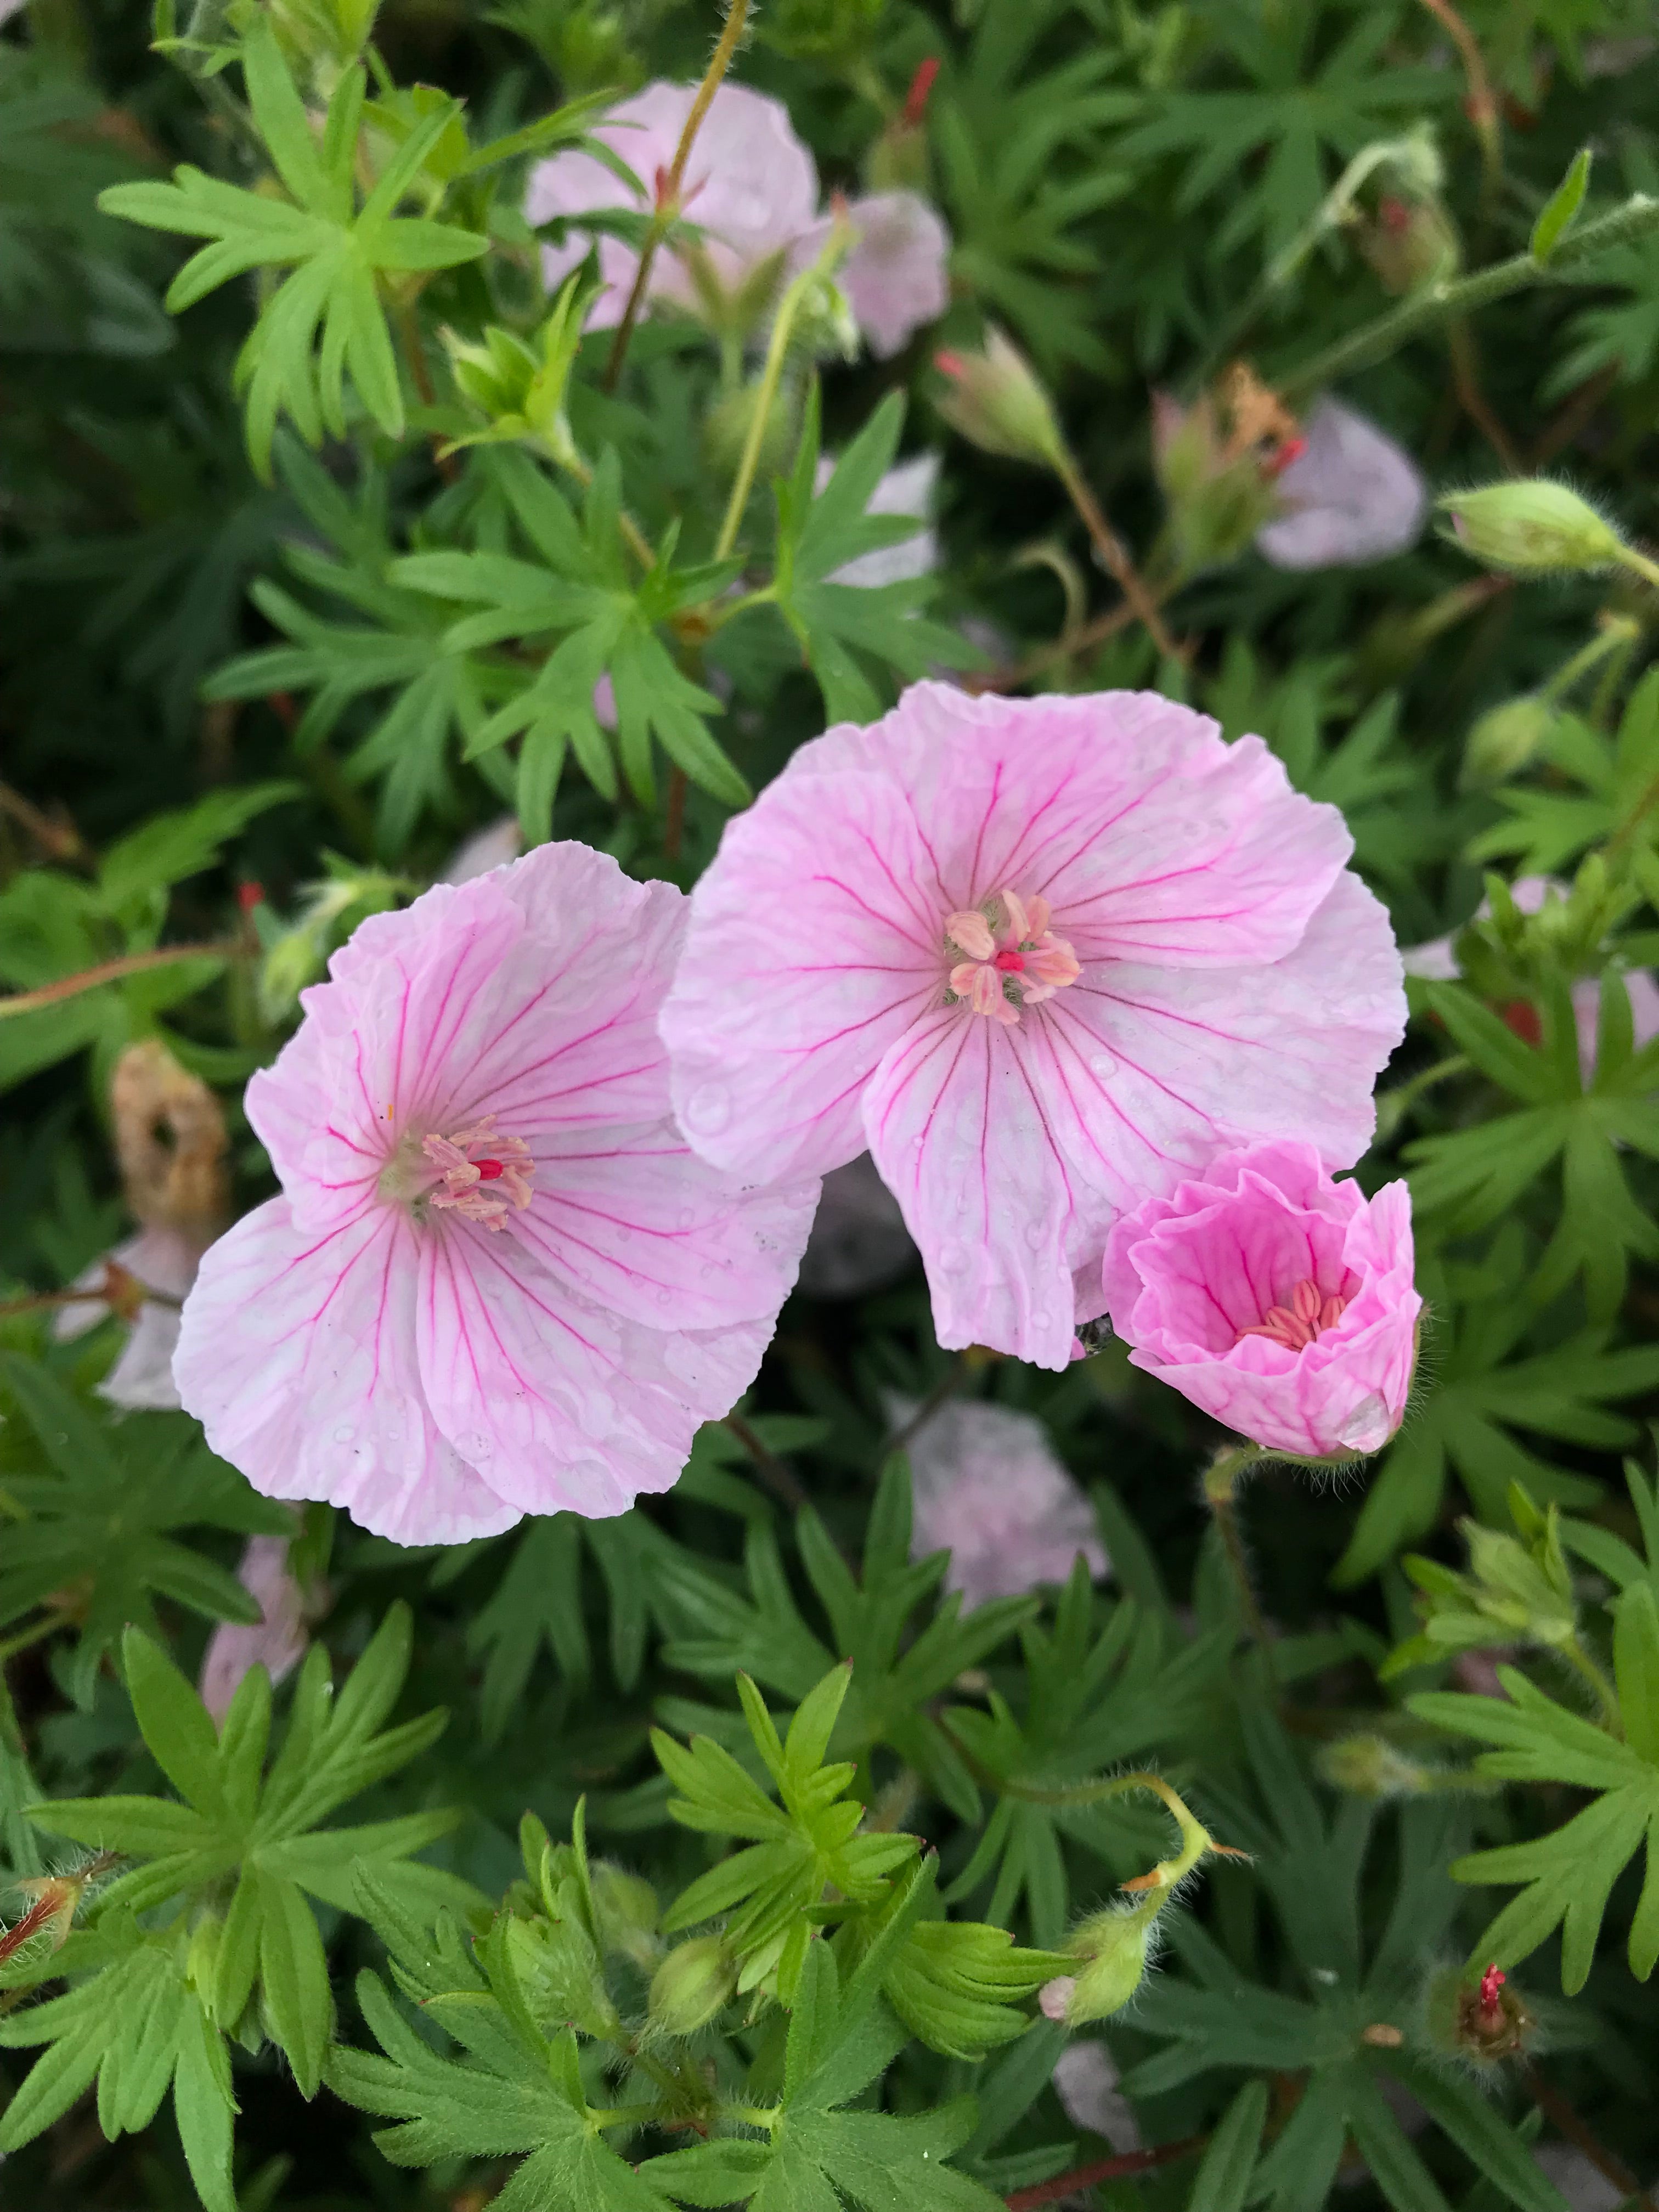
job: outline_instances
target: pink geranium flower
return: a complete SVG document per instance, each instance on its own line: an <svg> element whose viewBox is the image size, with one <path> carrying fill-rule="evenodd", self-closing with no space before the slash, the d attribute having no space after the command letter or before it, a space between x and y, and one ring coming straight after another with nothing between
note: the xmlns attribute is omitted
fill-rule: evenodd
<svg viewBox="0 0 1659 2212"><path fill-rule="evenodd" d="M962 1593L966 1607L1067 1581L1079 1553L1095 1579L1107 1574L1109 1563L1096 1516L1085 1494L1059 1458L1041 1421L1030 1416L982 1401L945 1402L911 1433L906 1445L914 1491L912 1558L921 1559L943 1549L951 1553L944 1587ZM896 1401L893 1411L902 1423L913 1409Z"/></svg>
<svg viewBox="0 0 1659 2212"><path fill-rule="evenodd" d="M785 252L816 221L818 193L817 167L779 100L727 80L716 91L694 143L680 195L684 216L703 233L702 253L715 284L729 296L775 254L781 276ZM617 106L592 135L615 151L646 186L646 198L635 197L601 161L581 151L564 151L535 166L530 175L525 212L532 224L625 207L649 211L659 178L670 172L697 88L658 81ZM607 328L619 323L638 270L639 256L631 246L606 234L598 239L600 274L605 288L588 318L589 327ZM693 312L702 304L688 254L663 249L653 259L649 296ZM592 240L580 231L543 250L544 273L550 286L558 283L584 260Z"/></svg>
<svg viewBox="0 0 1659 2212"><path fill-rule="evenodd" d="M1229 1146L1279 1133L1310 1143L1330 1166L1351 1164L1370 1139L1374 1078L1404 1030L1401 966L1383 909L1344 865L1352 844L1338 811L1297 796L1259 738L1226 745L1206 719L1151 693L1006 701L923 682L871 728L842 726L801 749L753 808L732 822L694 896L685 954L663 1012L677 1115L692 1146L711 1163L763 1176L820 1174L869 1149L923 1254L941 1344L984 1343L1056 1370L1067 1364L1076 1323L1101 1313L1100 1264L1110 1224L1151 1192L1167 1192Z"/></svg>
<svg viewBox="0 0 1659 2212"><path fill-rule="evenodd" d="M1284 569L1303 571L1379 562L1412 546L1421 534L1428 507L1428 488L1411 457L1366 416L1329 398L1319 399L1305 420L1299 451L1276 475L1274 488L1279 514L1257 531L1255 544L1271 564Z"/></svg>
<svg viewBox="0 0 1659 2212"><path fill-rule="evenodd" d="M1158 1376L1251 1443L1300 1457L1328 1458L1378 1450L1400 1425L1411 1382L1421 1302L1413 1287L1413 1252L1407 1187L1395 1182L1369 1200L1352 1181L1334 1182L1310 1145L1279 1141L1231 1152L1167 1196L1150 1199L1111 1231L1103 1267L1103 1291L1115 1331L1129 1346L1132 1363Z"/></svg>
<svg viewBox="0 0 1659 2212"><path fill-rule="evenodd" d="M502 1529L527 1512L610 1515L676 1480L699 1424L727 1411L753 1376L805 1240L817 1187L803 1179L757 1194L748 1176L716 1171L687 1151L669 1118L665 1060L654 1027L684 927L684 900L671 885L630 882L610 858L561 842L459 886L436 885L404 912L371 917L331 964L331 981L305 994L306 1020L275 1065L250 1083L246 1107L283 1188L210 1249L185 1310L174 1373L216 1449L269 1496L334 1500L366 1526L404 1542L451 1541Z"/></svg>

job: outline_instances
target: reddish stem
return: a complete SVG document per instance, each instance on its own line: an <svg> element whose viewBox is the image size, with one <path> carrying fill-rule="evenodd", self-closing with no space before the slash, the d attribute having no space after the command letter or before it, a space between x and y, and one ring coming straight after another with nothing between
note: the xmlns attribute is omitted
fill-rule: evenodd
<svg viewBox="0 0 1659 2212"><path fill-rule="evenodd" d="M1051 2180L1017 2192L1006 2199L1007 2212L1036 2212L1036 2208L1054 2203L1078 2191L1107 2181L1142 2172L1183 2159L1199 2149L1206 2139L1202 2136L1192 2136L1172 2143L1116 2155L1074 2169Z"/></svg>

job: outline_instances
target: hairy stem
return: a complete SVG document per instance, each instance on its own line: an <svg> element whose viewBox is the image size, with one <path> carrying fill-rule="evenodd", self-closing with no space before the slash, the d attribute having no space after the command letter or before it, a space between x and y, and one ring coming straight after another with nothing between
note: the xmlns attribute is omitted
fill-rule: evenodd
<svg viewBox="0 0 1659 2212"><path fill-rule="evenodd" d="M1270 1675L1273 1668L1272 1647L1253 1583L1236 1504L1238 1480L1264 1455L1252 1444L1224 1447L1204 1475L1204 1496L1218 1531L1237 1595L1247 1635L1261 1653Z"/></svg>
<svg viewBox="0 0 1659 2212"><path fill-rule="evenodd" d="M1185 657L1164 623L1158 601L1108 520L1070 452L1063 449L1054 467L1088 532L1098 558L1119 586L1134 617L1144 624L1164 655L1180 661Z"/></svg>
<svg viewBox="0 0 1659 2212"><path fill-rule="evenodd" d="M1423 4L1441 24L1455 44L1463 67L1468 90L1467 112L1480 146L1483 168L1483 204L1488 210L1494 203L1502 181L1503 162L1499 108L1480 45L1472 30L1449 0L1423 0Z"/></svg>
<svg viewBox="0 0 1659 2212"><path fill-rule="evenodd" d="M1007 2212L1032 2212L1108 2181L1133 2175L1178 2161L1201 2150L1208 2138L1202 2135L1194 2135L1163 2146L1120 2154L1075 2168L1050 2180L1015 2192L1005 2200Z"/></svg>
<svg viewBox="0 0 1659 2212"><path fill-rule="evenodd" d="M708 109L735 54L747 17L749 0L731 0L725 26L684 127L670 170L658 190L656 209L641 251L635 281L608 359L603 380L604 390L612 392L618 383L630 340L643 305L656 253L679 210L679 195L691 149Z"/></svg>
<svg viewBox="0 0 1659 2212"><path fill-rule="evenodd" d="M767 1447L747 1420L735 1412L725 1417L724 1425L748 1452L762 1480L790 1511L799 1513L811 1503L806 1490L792 1469Z"/></svg>
<svg viewBox="0 0 1659 2212"><path fill-rule="evenodd" d="M1278 381L1285 398L1309 394L1352 371L1384 359L1415 334L1451 317L1466 314L1522 289L1560 280L1563 271L1613 248L1647 236L1659 227L1659 198L1637 192L1616 210L1568 234L1546 264L1525 252L1459 279L1443 278L1429 283L1380 317L1328 346Z"/></svg>

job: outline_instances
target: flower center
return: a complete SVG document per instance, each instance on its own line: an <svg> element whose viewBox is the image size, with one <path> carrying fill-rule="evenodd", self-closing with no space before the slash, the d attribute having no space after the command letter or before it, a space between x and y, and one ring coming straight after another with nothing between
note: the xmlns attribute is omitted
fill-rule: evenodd
<svg viewBox="0 0 1659 2212"><path fill-rule="evenodd" d="M966 1001L971 1011L1010 1026L1018 1024L1024 1007L1042 1002L1076 981L1081 970L1070 943L1048 931L1049 903L1040 896L1025 901L1006 888L978 908L954 912L945 921L945 952L951 957L946 1003Z"/></svg>
<svg viewBox="0 0 1659 2212"><path fill-rule="evenodd" d="M1261 1336L1297 1352L1339 1322L1349 1301L1340 1294L1322 1295L1310 1278L1297 1281L1288 1305L1273 1304L1261 1322L1240 1330L1238 1341L1249 1336Z"/></svg>
<svg viewBox="0 0 1659 2212"><path fill-rule="evenodd" d="M522 1210L531 1201L534 1165L527 1146L517 1138L497 1136L493 1115L450 1134L406 1135L387 1162L379 1183L381 1196L420 1208L451 1211L499 1232L513 1209Z"/></svg>

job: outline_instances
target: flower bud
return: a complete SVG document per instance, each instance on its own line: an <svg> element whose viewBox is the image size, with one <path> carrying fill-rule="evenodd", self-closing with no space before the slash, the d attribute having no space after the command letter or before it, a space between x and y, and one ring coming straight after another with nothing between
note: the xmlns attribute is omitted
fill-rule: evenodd
<svg viewBox="0 0 1659 2212"><path fill-rule="evenodd" d="M1421 1796L1431 1778L1423 1765L1405 1757L1379 1733L1363 1730L1333 1741L1322 1749L1317 1761L1322 1778L1334 1787L1354 1796L1378 1799Z"/></svg>
<svg viewBox="0 0 1659 2212"><path fill-rule="evenodd" d="M656 1892L649 1882L608 1863L598 1861L591 1867L591 1890L601 1942L606 1948L623 1954L642 1967L649 1965L653 1954L660 1908Z"/></svg>
<svg viewBox="0 0 1659 2212"><path fill-rule="evenodd" d="M1355 236L1359 250L1387 290L1396 295L1412 291L1431 279L1449 273L1460 259L1456 238L1443 212L1433 201L1385 195L1379 204L1375 218L1361 224Z"/></svg>
<svg viewBox="0 0 1659 2212"><path fill-rule="evenodd" d="M1169 1893L1160 1889L1146 1902L1127 1908L1115 1905L1080 1923L1064 1948L1084 1961L1076 1975L1053 1979L1039 1992L1039 2004L1045 2015L1074 2028L1115 2014L1133 1997L1146 1973L1156 1918Z"/></svg>
<svg viewBox="0 0 1659 2212"><path fill-rule="evenodd" d="M940 67L938 58L929 56L916 67L902 108L873 143L865 160L866 181L872 191L909 190L927 194L929 179L926 114L928 100Z"/></svg>
<svg viewBox="0 0 1659 2212"><path fill-rule="evenodd" d="M737 1964L719 1936L705 1936L688 1940L672 1951L657 1969L649 1992L648 2015L651 2025L658 2033L678 2036L690 2036L714 2018L736 1990Z"/></svg>
<svg viewBox="0 0 1659 2212"><path fill-rule="evenodd" d="M1489 567L1523 574L1593 570L1617 561L1623 549L1620 537L1586 501L1564 485L1547 479L1533 479L1445 495L1438 503L1451 514L1454 532L1468 553Z"/></svg>
<svg viewBox="0 0 1659 2212"><path fill-rule="evenodd" d="M933 365L948 381L948 389L935 399L939 412L958 434L981 450L1045 467L1059 467L1066 455L1061 435L1048 396L1024 357L995 326L988 330L984 350L975 353L939 352Z"/></svg>
<svg viewBox="0 0 1659 2212"><path fill-rule="evenodd" d="M1481 715L1471 730L1465 748L1462 779L1466 786L1497 784L1520 772L1535 756L1558 717L1555 709L1543 698L1532 694L1512 699Z"/></svg>
<svg viewBox="0 0 1659 2212"><path fill-rule="evenodd" d="M1484 2069L1522 2054L1537 2026L1536 2018L1504 1972L1494 1962L1487 1966L1473 1986L1461 1970L1451 1970L1435 1978L1427 1996L1427 2020L1431 2039L1441 2048Z"/></svg>

